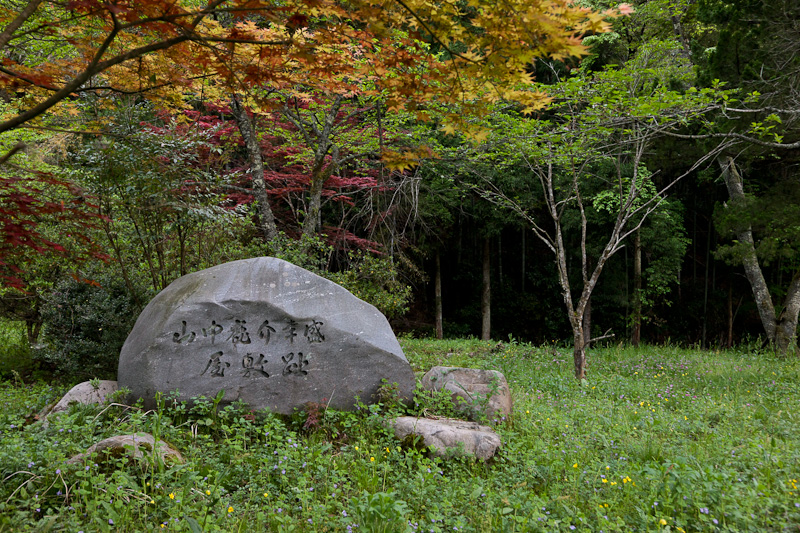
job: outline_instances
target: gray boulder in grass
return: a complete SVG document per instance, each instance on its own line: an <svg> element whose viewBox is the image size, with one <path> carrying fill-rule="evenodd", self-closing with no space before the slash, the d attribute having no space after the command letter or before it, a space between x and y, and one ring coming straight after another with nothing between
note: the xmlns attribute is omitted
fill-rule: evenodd
<svg viewBox="0 0 800 533"><path fill-rule="evenodd" d="M365 404L371 401L385 380L396 384L401 398L411 398L415 385L414 374L386 318L373 306L355 297L341 286L280 259L265 257L232 262L189 274L176 280L154 298L142 312L121 351L118 377L119 385L131 390L131 400L142 398L147 408L155 407L155 394L179 391L178 398L184 400L199 396L212 398L224 389L223 404L241 400L254 409L268 408L274 412L288 414L310 402L324 403L338 409L353 409L358 396Z"/></svg>
<svg viewBox="0 0 800 533"><path fill-rule="evenodd" d="M139 461L144 460L151 461L155 452L162 463L181 464L185 462L180 452L160 440L156 442L155 438L147 433L137 433L135 434L114 436L103 440L93 445L84 452L69 459L66 464L78 464L92 458L92 454L99 454L95 459L99 462L105 462L111 459L125 458Z"/></svg>
<svg viewBox="0 0 800 533"><path fill-rule="evenodd" d="M422 386L424 390L434 391L445 390L450 393L454 404L458 411L473 419L478 415L483 414L489 419L499 419L511 414L513 406L509 387L505 377L500 371L466 368L437 366L430 369L422 378Z"/></svg>
<svg viewBox="0 0 800 533"><path fill-rule="evenodd" d="M42 419L58 413L67 411L72 404L101 404L105 402L107 397L118 390L118 386L117 381L109 380L99 380L95 382L86 381L76 385L65 394L56 404L41 411L38 416Z"/></svg>
<svg viewBox="0 0 800 533"><path fill-rule="evenodd" d="M434 419L411 417L397 417L390 422L396 438L407 446L412 445L413 440L420 439L423 444L431 449L434 456L445 457L468 455L485 461L493 457L501 445L501 439L491 428L472 422L447 418Z"/></svg>

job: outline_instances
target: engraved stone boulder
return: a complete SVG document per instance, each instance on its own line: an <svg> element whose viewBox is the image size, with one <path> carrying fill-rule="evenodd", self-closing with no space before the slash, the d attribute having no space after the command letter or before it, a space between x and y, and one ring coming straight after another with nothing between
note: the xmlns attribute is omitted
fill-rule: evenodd
<svg viewBox="0 0 800 533"><path fill-rule="evenodd" d="M449 457L463 455L471 455L485 461L494 456L501 444L501 439L491 428L472 422L448 418L434 419L411 417L406 416L396 418L391 422L396 438L407 444L412 444L408 441L419 437L425 446L430 447L434 455L441 457Z"/></svg>
<svg viewBox="0 0 800 533"><path fill-rule="evenodd" d="M454 404L458 411L473 419L478 415L483 414L489 419L499 420L511 414L512 410L512 401L508 384L504 375L500 371L468 368L435 366L422 377L422 386L424 390L434 391L445 390L450 393Z"/></svg>
<svg viewBox="0 0 800 533"><path fill-rule="evenodd" d="M154 407L156 394L178 391L178 398L185 400L200 396L214 397L224 389L223 404L241 400L254 409L267 408L274 412L288 414L310 402L324 403L338 409L353 409L358 396L366 404L372 400L384 380L398 384L399 396L410 399L415 385L414 374L387 320L375 307L360 300L339 285L277 258L264 257L231 262L181 277L156 296L142 312L121 351L118 378L119 385L131 390L131 400L142 398L147 408Z"/></svg>
<svg viewBox="0 0 800 533"><path fill-rule="evenodd" d="M115 436L103 440L93 445L84 452L67 460L67 464L77 464L91 458L93 453L99 454L94 460L100 462L125 457L134 460L144 460L151 461L154 451L163 463L181 464L185 462L181 454L163 441L156 442L154 437L147 433L135 433L137 434Z"/></svg>

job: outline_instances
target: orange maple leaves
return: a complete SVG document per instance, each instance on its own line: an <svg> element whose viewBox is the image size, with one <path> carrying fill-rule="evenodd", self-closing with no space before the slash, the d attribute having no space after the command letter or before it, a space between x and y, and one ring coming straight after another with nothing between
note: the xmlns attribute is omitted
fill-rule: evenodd
<svg viewBox="0 0 800 533"><path fill-rule="evenodd" d="M38 6L29 13L8 11L0 14L0 23L7 29L21 17L27 17L1 48L0 87L31 93L36 85L48 91L34 95L35 104L14 121L0 124L0 132L32 119L63 100L81 92L105 90L142 93L178 101L180 93L245 91L256 97L270 90L287 90L300 84L331 93L360 92L383 93L398 105L421 104L434 98L443 102L513 99L534 110L545 102L543 95L523 89L529 78L526 70L536 57L582 55L581 35L607 30L607 18L630 11L624 3L617 11L598 13L576 6L571 0L443 0L354 0L345 4L331 0L289 0L279 3L256 0L118 0L113 3L99 0L73 0L64 7L32 0L28 4ZM35 34L63 36L57 56L29 52L19 59L18 48Z"/></svg>

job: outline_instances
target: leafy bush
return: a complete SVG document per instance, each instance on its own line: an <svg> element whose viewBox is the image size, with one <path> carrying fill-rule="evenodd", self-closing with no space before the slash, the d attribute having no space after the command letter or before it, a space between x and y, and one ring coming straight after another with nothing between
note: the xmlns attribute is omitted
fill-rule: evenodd
<svg viewBox="0 0 800 533"><path fill-rule="evenodd" d="M327 278L341 285L359 298L375 306L388 318L395 318L401 316L407 311L412 295L411 287L401 282L394 264L389 257L380 257L367 254L361 254L351 257L352 264L346 271L325 274Z"/></svg>
<svg viewBox="0 0 800 533"><path fill-rule="evenodd" d="M273 255L328 279L342 286L357 297L375 306L388 318L396 318L407 312L412 295L411 287L401 282L395 265L389 257L372 255L366 252L348 254L348 268L332 273L327 267L333 248L318 237L310 237L303 236L298 240L293 240L282 234L276 242L270 243Z"/></svg>
<svg viewBox="0 0 800 533"><path fill-rule="evenodd" d="M45 322L41 347L37 349L36 357L53 365L55 369L76 380L95 377L115 379L120 351L140 311L121 281L102 277L99 283L89 283L70 279L60 282L46 300L42 313Z"/></svg>

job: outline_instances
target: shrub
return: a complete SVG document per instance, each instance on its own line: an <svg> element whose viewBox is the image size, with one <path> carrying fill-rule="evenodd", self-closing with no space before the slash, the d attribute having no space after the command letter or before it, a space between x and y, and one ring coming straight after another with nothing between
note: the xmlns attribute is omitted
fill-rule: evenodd
<svg viewBox="0 0 800 533"><path fill-rule="evenodd" d="M102 277L99 283L88 283L70 279L59 282L49 296L42 311L44 322L43 334L41 347L37 349L36 356L53 365L56 370L76 379L88 379L94 377L115 379L120 351L140 311L121 281Z"/></svg>

